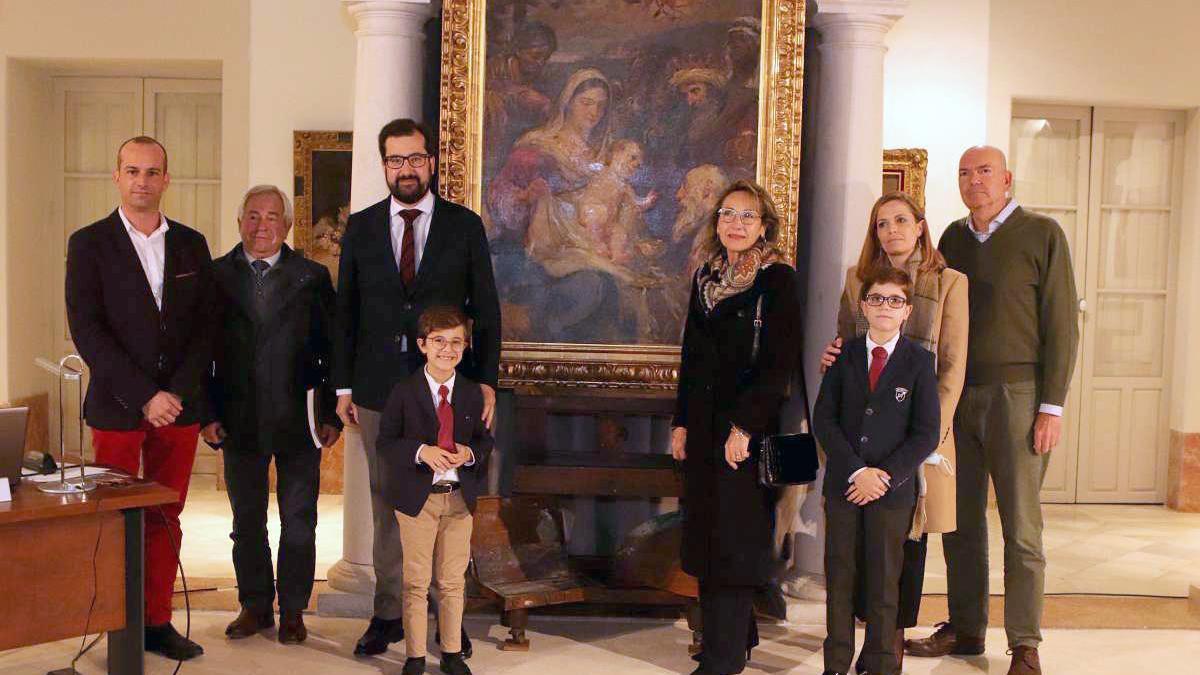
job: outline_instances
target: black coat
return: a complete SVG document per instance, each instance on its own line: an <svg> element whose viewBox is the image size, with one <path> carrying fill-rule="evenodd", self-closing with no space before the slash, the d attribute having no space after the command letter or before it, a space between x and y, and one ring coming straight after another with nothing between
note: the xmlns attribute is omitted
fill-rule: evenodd
<svg viewBox="0 0 1200 675"><path fill-rule="evenodd" d="M672 425L687 427L684 479L682 564L684 571L710 583L733 585L759 585L770 577L774 493L758 484L756 446L762 434L777 433L782 408L801 347L800 311L794 269L777 263L760 271L751 289L718 303L711 313L705 312L694 280L684 335L676 411ZM751 434L751 457L734 470L724 462L724 446L733 423ZM751 362L756 302L763 296L763 319L757 363Z"/></svg>
<svg viewBox="0 0 1200 675"><path fill-rule="evenodd" d="M211 343L214 330L211 258L204 235L170 219L166 237L162 311L157 307L143 268L118 212L114 210L109 216L72 234L68 243L65 290L67 317L72 339L92 373L84 405L86 421L94 428L109 430L133 430L145 419L141 408L161 389L181 397L184 409L175 422L178 426L197 423L203 414L205 376L211 360Z"/></svg>
<svg viewBox="0 0 1200 675"><path fill-rule="evenodd" d="M403 285L390 238L390 197L350 216L342 244L339 273L333 385L338 389L351 388L355 404L381 411L394 384L416 370L422 359L416 345L417 321L422 311L437 304L462 308L473 321L471 348L465 353L461 369L476 380L496 387L500 355L500 309L486 236L480 216L464 207L437 197L420 266L410 288ZM408 353L401 352L402 338L407 336Z"/></svg>
<svg viewBox="0 0 1200 675"><path fill-rule="evenodd" d="M334 291L328 270L318 263L303 258L284 245L281 256L265 277L264 290L267 294L267 314L258 318L254 308L255 280L240 243L214 263L214 276L218 290L218 314L221 331L214 348L214 375L210 383L211 413L206 421L220 421L227 432L226 448L233 451L279 452L314 449L308 422L307 389L315 389L319 422L342 428L335 412L336 398L327 384L332 347Z"/></svg>
<svg viewBox="0 0 1200 675"><path fill-rule="evenodd" d="M434 473L427 465L415 461L420 445L436 445L439 428L434 402L422 368L393 387L382 414L376 446L383 483L384 498L398 511L414 517L419 514L430 494ZM463 498L469 510L473 512L477 497L486 491L488 460L494 444L493 437L482 420L483 400L479 385L460 373L456 375L450 402L454 413L454 441L472 448L475 460L472 465L458 467L457 472Z"/></svg>
<svg viewBox="0 0 1200 675"><path fill-rule="evenodd" d="M865 335L847 342L835 363L825 374L814 410L814 431L828 457L824 482L824 493L827 499L844 498L850 475L862 467L880 468L891 476L890 490L879 500L881 504L911 500L916 488L915 472L919 466L939 445L940 409L933 355L902 335L879 378L875 392L869 392L869 385Z"/></svg>

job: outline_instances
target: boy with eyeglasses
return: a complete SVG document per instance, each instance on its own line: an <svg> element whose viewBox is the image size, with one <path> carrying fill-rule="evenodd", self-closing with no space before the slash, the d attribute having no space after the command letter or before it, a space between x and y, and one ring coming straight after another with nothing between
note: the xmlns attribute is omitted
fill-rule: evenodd
<svg viewBox="0 0 1200 675"><path fill-rule="evenodd" d="M480 385L455 371L467 346L468 319L461 310L451 307L433 307L420 314L416 345L427 361L423 369L394 386L383 411L377 443L385 496L394 507L403 549L403 612L407 658L402 673L408 675L424 672L428 626L428 595L431 582L436 583L442 671L454 675L470 675L460 644L466 572L471 553L472 512L477 497L486 487L486 461L494 443L483 417L484 405Z"/></svg>
<svg viewBox="0 0 1200 675"><path fill-rule="evenodd" d="M828 458L824 482L826 525L825 565L827 584L827 637L824 643L825 674L848 674L854 653L854 600L857 589L865 599L867 627L861 663L865 673L892 675L900 672L894 643L903 548L917 499L916 468L937 447L940 414L933 354L901 335L901 325L911 312L912 280L905 271L888 266L871 271L863 285L859 302L870 327L866 335L849 341L835 363L825 374L814 410L814 431ZM865 564L865 588L856 589L857 567Z"/></svg>

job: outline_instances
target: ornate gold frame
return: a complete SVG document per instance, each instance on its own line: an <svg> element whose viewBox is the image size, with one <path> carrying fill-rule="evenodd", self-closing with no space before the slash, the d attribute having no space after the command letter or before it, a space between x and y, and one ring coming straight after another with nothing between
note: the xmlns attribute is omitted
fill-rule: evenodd
<svg viewBox="0 0 1200 675"><path fill-rule="evenodd" d="M917 148L913 149L898 149L884 150L883 159L883 176L893 175L898 177L901 191L912 197L923 210L925 206L925 196L928 159L928 152L924 149Z"/></svg>
<svg viewBox="0 0 1200 675"><path fill-rule="evenodd" d="M762 0L762 18L757 179L774 196L782 221L780 247L794 263L800 158L805 14L805 0ZM481 202L485 52L486 0L443 0L441 76L439 184L442 197L481 212ZM554 386L619 387L635 389L673 389L678 376L679 347L658 345L623 345L504 342L500 375L502 386Z"/></svg>
<svg viewBox="0 0 1200 675"><path fill-rule="evenodd" d="M313 226L311 210L312 174L312 153L317 150L352 152L352 131L293 131L294 184L293 189L294 215L293 230L293 248L306 253L312 246Z"/></svg>

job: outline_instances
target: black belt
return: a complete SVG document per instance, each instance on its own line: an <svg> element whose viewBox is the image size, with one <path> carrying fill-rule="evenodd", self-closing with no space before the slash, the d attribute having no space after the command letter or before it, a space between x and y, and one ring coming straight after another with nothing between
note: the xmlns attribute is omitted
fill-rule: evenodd
<svg viewBox="0 0 1200 675"><path fill-rule="evenodd" d="M460 488L460 484L456 482L451 483L433 483L431 490L431 494L445 494L450 493Z"/></svg>

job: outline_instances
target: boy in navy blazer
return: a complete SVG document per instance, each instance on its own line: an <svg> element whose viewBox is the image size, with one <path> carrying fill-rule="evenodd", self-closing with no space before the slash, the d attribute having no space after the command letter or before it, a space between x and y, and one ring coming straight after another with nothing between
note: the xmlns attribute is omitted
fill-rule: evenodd
<svg viewBox="0 0 1200 675"><path fill-rule="evenodd" d="M850 341L824 377L814 411L814 431L828 457L823 489L826 519L827 637L824 643L825 674L848 674L854 650L854 601L858 565L865 565L865 588L859 590L865 599L867 626L861 662L867 673L885 675L900 673L896 621L903 547L917 500L917 468L937 446L940 414L933 354L900 335L901 326L911 313L912 279L902 270L888 266L871 272L862 287L860 302L870 327L866 335Z"/></svg>
<svg viewBox="0 0 1200 675"><path fill-rule="evenodd" d="M383 411L377 445L385 497L394 507L403 549L403 613L407 656L402 675L424 673L426 653L428 598L431 581L437 586L438 622L442 649L440 669L452 675L471 675L464 659L461 637L466 571L471 553L472 513L477 496L485 489L487 460L494 442L484 420L484 399L479 384L455 372L467 347L467 316L455 307L433 307L423 312L418 320L416 344L427 360L424 368L394 386Z"/></svg>

